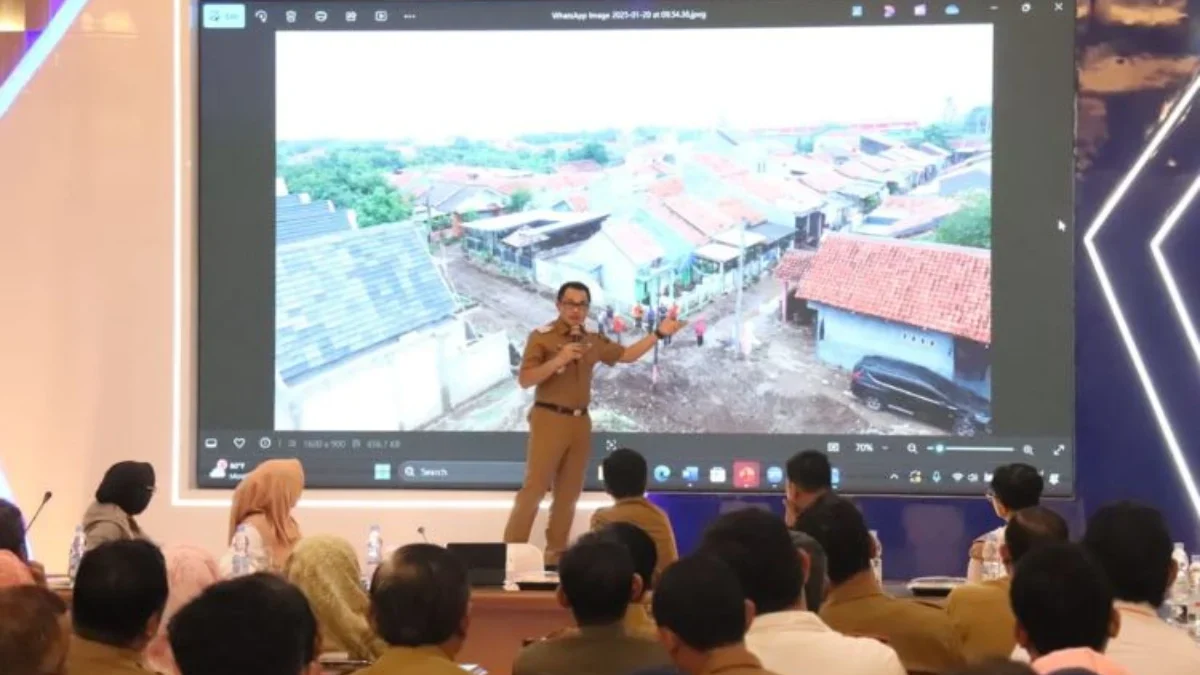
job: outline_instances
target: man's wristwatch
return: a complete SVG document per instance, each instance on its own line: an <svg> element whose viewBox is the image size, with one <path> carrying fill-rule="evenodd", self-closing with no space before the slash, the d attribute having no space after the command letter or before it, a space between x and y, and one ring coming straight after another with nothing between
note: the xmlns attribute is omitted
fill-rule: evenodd
<svg viewBox="0 0 1200 675"><path fill-rule="evenodd" d="M654 334L659 340L665 340L667 336L661 332L661 330L655 327Z"/></svg>

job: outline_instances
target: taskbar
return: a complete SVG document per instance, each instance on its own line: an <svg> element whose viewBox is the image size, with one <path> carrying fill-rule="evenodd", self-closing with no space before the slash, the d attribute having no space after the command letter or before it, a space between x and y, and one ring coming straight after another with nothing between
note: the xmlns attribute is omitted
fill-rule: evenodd
<svg viewBox="0 0 1200 675"><path fill-rule="evenodd" d="M786 460L803 449L820 449L830 458L835 486L846 494L982 496L996 467L1021 461L1041 471L1049 497L1069 497L1074 495L1074 458L1069 439L852 436L631 434L595 432L585 489L602 490L601 461L605 453L620 447L634 447L648 459L650 491L693 493L780 493L786 484ZM440 432L371 433L263 432L205 432L199 436L196 455L197 488L229 488L266 459L294 457L304 462L308 488L349 489L467 490L511 490L520 486L524 476L526 434L511 432L444 433Z"/></svg>

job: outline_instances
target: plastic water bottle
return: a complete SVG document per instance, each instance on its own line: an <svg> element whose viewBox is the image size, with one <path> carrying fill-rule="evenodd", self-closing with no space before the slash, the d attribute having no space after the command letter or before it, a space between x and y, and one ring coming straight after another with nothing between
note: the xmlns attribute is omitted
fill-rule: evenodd
<svg viewBox="0 0 1200 675"><path fill-rule="evenodd" d="M71 582L75 581L80 564L84 554L86 540L82 526L76 526L70 547L68 565L68 575Z"/></svg>
<svg viewBox="0 0 1200 675"><path fill-rule="evenodd" d="M1002 578L1003 574L1003 566L1000 555L1000 548L997 542L994 538L989 536L984 540L982 558L982 575L984 580L993 580Z"/></svg>
<svg viewBox="0 0 1200 675"><path fill-rule="evenodd" d="M883 583L883 548L878 536L877 531L871 529L870 535L874 545L874 555L872 556L871 563L872 570L878 582L881 584Z"/></svg>
<svg viewBox="0 0 1200 675"><path fill-rule="evenodd" d="M245 524L237 526L232 542L233 553L232 558L232 577L238 577L247 575L252 572L249 550L250 543L248 534L246 530Z"/></svg>
<svg viewBox="0 0 1200 675"><path fill-rule="evenodd" d="M366 567L363 581L364 587L369 589L369 585L374 576L376 570L382 562L383 552L383 541L381 529L380 525L373 525L370 527L366 546Z"/></svg>
<svg viewBox="0 0 1200 675"><path fill-rule="evenodd" d="M1169 610L1169 622L1178 627L1185 628L1189 627L1189 603L1192 593L1189 560L1183 542L1175 542L1172 558L1176 564L1178 572L1175 581L1171 587L1168 600Z"/></svg>

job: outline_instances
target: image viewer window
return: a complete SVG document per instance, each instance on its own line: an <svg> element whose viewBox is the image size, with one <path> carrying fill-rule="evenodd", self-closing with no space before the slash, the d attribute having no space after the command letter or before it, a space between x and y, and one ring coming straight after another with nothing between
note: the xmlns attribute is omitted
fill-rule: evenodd
<svg viewBox="0 0 1200 675"><path fill-rule="evenodd" d="M528 338L557 317L555 291L568 280L589 286L587 338L631 345L669 316L688 324L634 363L595 367L588 413L594 441L588 488L601 488L600 459L615 447L634 447L650 461L653 491L756 492L783 490L786 458L809 447L829 453L838 490L862 494L982 494L995 466L1021 460L1043 470L1051 496L1074 491L1073 179L1074 7L1071 2L778 2L771 0L668 2L201 2L198 17L198 265L196 486L226 489L265 457L299 456L311 488L514 489L522 480L533 391L516 383Z"/></svg>

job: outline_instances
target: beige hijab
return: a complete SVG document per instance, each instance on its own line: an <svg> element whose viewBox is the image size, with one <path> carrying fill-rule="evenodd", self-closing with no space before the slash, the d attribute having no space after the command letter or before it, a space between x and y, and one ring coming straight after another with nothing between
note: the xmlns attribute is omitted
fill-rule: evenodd
<svg viewBox="0 0 1200 675"><path fill-rule="evenodd" d="M300 528L292 515L292 511L299 501L304 485L304 473L301 463L295 459L279 459L265 461L249 473L237 487L233 496L228 537L232 539L238 525L245 523L252 525L258 530L271 557L272 569L281 569L295 545L301 538Z"/></svg>
<svg viewBox="0 0 1200 675"><path fill-rule="evenodd" d="M322 652L347 652L351 659L373 661L383 653L385 645L369 626L368 615L369 599L361 584L361 571L355 551L345 539L329 535L309 536L296 545L284 569L284 576L301 590L309 601L317 620L322 641Z"/></svg>

